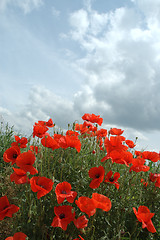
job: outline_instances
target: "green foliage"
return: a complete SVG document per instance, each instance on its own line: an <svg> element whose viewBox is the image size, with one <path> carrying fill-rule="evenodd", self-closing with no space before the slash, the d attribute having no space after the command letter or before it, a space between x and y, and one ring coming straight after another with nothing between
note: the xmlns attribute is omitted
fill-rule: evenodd
<svg viewBox="0 0 160 240"><path fill-rule="evenodd" d="M52 191L38 200L36 193L32 192L29 184L17 185L9 180L9 176L12 172L11 168L5 172L8 181L6 190L6 183L1 184L2 196L10 191L9 198L10 201L20 207L20 210L14 215L12 219L8 218L2 221L9 222L9 229L10 235L20 231L26 234L30 240L50 239L73 239L77 238L79 234L85 239L98 240L108 239L113 240L121 239L138 240L149 239L156 240L160 239L160 195L159 188L155 188L154 183L149 181L149 172L129 172L129 168L125 165L113 163L109 159L102 164L100 160L106 155L105 151L100 150L99 146L95 138L84 138L80 135L81 145L81 151L78 153L74 148L61 149L63 148L53 150L42 146L41 144L33 140L34 144L39 146L41 150L37 155L35 165L39 173L38 175L53 179L54 183ZM93 191L107 196L111 200L112 206L110 212L105 212L100 209L96 209L96 214L90 217L86 215L89 221L87 226L84 231L80 231L74 226L73 222L68 225L67 231L64 231L60 228L53 228L51 224L54 217L54 207L58 205L55 192L55 188L57 184L64 181L68 181L71 185L73 190L77 192L77 199L81 196L86 196L91 198ZM88 174L90 168L103 165L106 173L110 171L119 172L121 176L119 180L120 188L116 189L114 185L102 182L99 188L95 189L91 189L89 185L91 181ZM146 206L155 214L152 220L157 232L153 234L146 229L142 229L142 223L138 222L133 210L134 206L137 210L140 205ZM2 160L3 153L10 145L13 140L13 129L7 126L6 130L0 133L1 173L6 165ZM76 218L82 214L75 203L71 204L65 200L64 204L72 205L76 212ZM150 163L151 171L159 173L159 165ZM146 187L141 181L142 178L149 183ZM1 239L5 239L8 235L2 232ZM91 151L96 150L94 155Z"/></svg>

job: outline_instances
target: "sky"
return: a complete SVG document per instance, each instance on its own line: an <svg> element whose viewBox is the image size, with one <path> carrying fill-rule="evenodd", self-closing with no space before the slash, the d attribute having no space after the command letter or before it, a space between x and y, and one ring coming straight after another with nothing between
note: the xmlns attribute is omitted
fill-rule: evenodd
<svg viewBox="0 0 160 240"><path fill-rule="evenodd" d="M32 134L33 124L39 120L47 121L51 117L55 125L67 130L68 123L72 124L75 120L82 124L81 117L86 113L93 113L103 118L102 128L108 129L115 127L124 129L124 136L134 141L138 136L137 145L137 151L142 149L159 152L160 148L160 63L160 0L32 0L0 0L0 120L7 122L16 130L24 134Z"/></svg>

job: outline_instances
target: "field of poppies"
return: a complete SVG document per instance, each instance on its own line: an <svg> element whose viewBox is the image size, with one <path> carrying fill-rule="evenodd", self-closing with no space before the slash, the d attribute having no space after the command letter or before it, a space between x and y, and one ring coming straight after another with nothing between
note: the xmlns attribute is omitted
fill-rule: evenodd
<svg viewBox="0 0 160 240"><path fill-rule="evenodd" d="M58 129L51 119L34 123L30 138L19 134L14 134L13 128L1 122L0 138L0 239L5 240L46 240L61 239L76 240L80 239L89 240L121 240L125 239L132 240L160 240L160 154L156 152L139 149L136 148L136 141L125 138L125 130L115 128L109 129L102 128L103 120L99 115L85 113L82 117L82 124L78 123L68 124L68 130L64 131Z"/></svg>

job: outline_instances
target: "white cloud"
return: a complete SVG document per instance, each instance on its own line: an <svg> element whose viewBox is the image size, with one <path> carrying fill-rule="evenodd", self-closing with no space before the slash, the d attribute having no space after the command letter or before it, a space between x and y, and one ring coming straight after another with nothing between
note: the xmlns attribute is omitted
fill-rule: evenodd
<svg viewBox="0 0 160 240"><path fill-rule="evenodd" d="M60 11L58 10L53 6L52 9L52 15L56 17L59 17L60 15Z"/></svg>

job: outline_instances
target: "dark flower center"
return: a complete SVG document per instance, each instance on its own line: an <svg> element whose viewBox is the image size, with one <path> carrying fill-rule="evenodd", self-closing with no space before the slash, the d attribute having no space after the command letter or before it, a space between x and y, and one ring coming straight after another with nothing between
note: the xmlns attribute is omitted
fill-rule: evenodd
<svg viewBox="0 0 160 240"><path fill-rule="evenodd" d="M113 182L114 180L114 178L112 177L108 179L110 180L108 181Z"/></svg>
<svg viewBox="0 0 160 240"><path fill-rule="evenodd" d="M95 177L98 178L101 176L98 174L96 174Z"/></svg>
<svg viewBox="0 0 160 240"><path fill-rule="evenodd" d="M17 154L13 154L13 158L16 159L18 155Z"/></svg>
<svg viewBox="0 0 160 240"><path fill-rule="evenodd" d="M63 213L62 212L59 216L60 220L61 219L65 218L65 214Z"/></svg>
<svg viewBox="0 0 160 240"><path fill-rule="evenodd" d="M63 194L66 194L66 191L64 190L63 189L61 193Z"/></svg>

